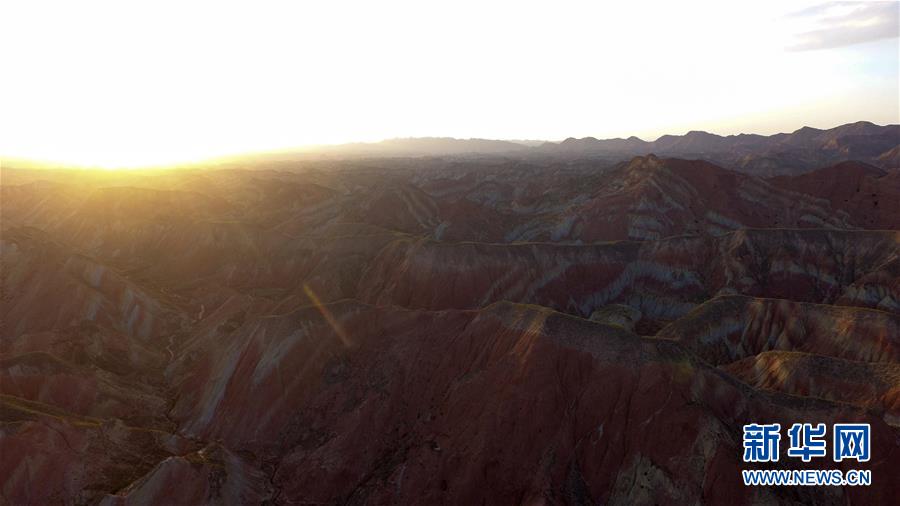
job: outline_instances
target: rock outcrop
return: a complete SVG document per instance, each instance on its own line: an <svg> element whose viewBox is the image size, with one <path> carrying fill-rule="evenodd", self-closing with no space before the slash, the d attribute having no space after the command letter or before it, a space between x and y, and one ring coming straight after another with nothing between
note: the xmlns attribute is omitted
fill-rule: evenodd
<svg viewBox="0 0 900 506"><path fill-rule="evenodd" d="M888 503L900 492L894 476L900 463L900 245L895 203L900 200L895 174L860 163L843 163L803 175L764 179L705 162L646 156L621 163L534 158L432 159L328 161L133 173L2 170L0 240L0 491L3 504L595 504ZM863 467L874 473L871 487L743 487L740 431L747 422L869 422L874 456L868 464L779 462L787 468ZM735 142L752 151L759 138L725 139L696 132L663 142L699 149ZM856 153L864 145L847 136L868 135L864 124L828 138L832 152ZM821 130L784 136L779 146L802 146L825 139ZM623 150L644 145L638 138L615 141Z"/></svg>

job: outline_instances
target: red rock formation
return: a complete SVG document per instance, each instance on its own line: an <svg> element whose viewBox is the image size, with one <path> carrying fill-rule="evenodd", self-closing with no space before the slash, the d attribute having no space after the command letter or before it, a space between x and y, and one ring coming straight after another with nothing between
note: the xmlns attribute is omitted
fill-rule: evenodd
<svg viewBox="0 0 900 506"><path fill-rule="evenodd" d="M892 176L859 164L840 165L804 176L763 180L703 162L645 156L617 165L598 161L427 159L380 161L267 162L254 168L129 173L12 171L2 174L0 265L0 495L4 504L99 503L107 504L514 503L887 503L900 492L892 476L900 464L900 378L900 231L892 219ZM740 482L741 426L747 422L871 422L875 457L863 467L874 472L873 487L746 488ZM838 134L830 150L860 149L866 125ZM734 141L752 152L759 138L712 138L696 133L688 139L695 147ZM802 146L825 134L813 130L782 141ZM879 205L856 194L856 188L877 192Z"/></svg>
<svg viewBox="0 0 900 506"><path fill-rule="evenodd" d="M587 317L595 309L610 303L627 303L653 318L671 319L682 315L697 302L721 291L815 302L832 302L840 297L853 296L862 304L896 311L900 294L896 275L876 276L863 265L882 269L897 256L897 232L848 232L813 230L743 230L717 238L684 237L652 242L621 242L575 246L544 243L506 245L467 243L446 243L424 240L397 241L384 248L365 274L358 292L361 299L373 303L428 308L475 308L499 300L535 303ZM868 302L855 295L848 295L848 290L870 274L869 282L882 290L883 296Z"/></svg>
<svg viewBox="0 0 900 506"><path fill-rule="evenodd" d="M4 231L0 256L3 266L4 302L0 311L2 332L10 338L26 333L65 328L85 320L91 321L128 335L146 339L176 330L181 324L180 314L167 305L163 293L155 293L132 282L121 273L88 257L69 251L64 247L48 239L44 233L26 229Z"/></svg>
<svg viewBox="0 0 900 506"><path fill-rule="evenodd" d="M747 420L867 420L887 438L894 432L881 419L854 408L822 401L798 405L787 398L759 393L700 362L672 341L641 338L620 329L532 307L503 303L478 311L429 312L380 309L346 303L327 307L350 342L349 346L313 306L291 314L249 322L228 339L217 365L189 368L224 372L224 376L190 383L201 391L182 394L183 427L200 437L221 438L230 446L281 457L274 479L278 499L286 504L367 499L381 502L509 503L535 500L605 502L717 502L726 498L741 503L762 499L739 484L740 450L733 436ZM844 500L886 500L887 490L846 489ZM892 448L874 473L886 477L900 453ZM700 481L682 482L672 476L705 476ZM809 490L809 501L820 492Z"/></svg>
<svg viewBox="0 0 900 506"><path fill-rule="evenodd" d="M272 491L266 475L257 468L247 463L238 456L219 446L212 445L197 451L181 456L167 457L146 475L117 494L108 496L99 503L104 506L111 506L137 504L215 504L219 503L250 504L259 504L272 497Z"/></svg>
<svg viewBox="0 0 900 506"><path fill-rule="evenodd" d="M854 361L885 363L900 363L900 315L878 310L814 304L774 299L757 299L741 296L726 296L712 299L660 331L656 337L677 340L708 362L715 365L726 364L769 351L802 351Z"/></svg>
<svg viewBox="0 0 900 506"><path fill-rule="evenodd" d="M850 216L853 223L863 228L874 229L900 229L900 174L890 173L869 165L857 162L843 162L836 165L798 176L773 178L772 183L777 186L828 200L832 209L845 211Z"/></svg>
<svg viewBox="0 0 900 506"><path fill-rule="evenodd" d="M52 407L3 395L0 399L0 425L2 432L0 439L0 469L2 497L7 504L89 503L98 501L110 491L125 487L151 469L160 460L170 455L185 453L191 450L191 443L183 438L163 431L144 428L129 427L119 422L79 417Z"/></svg>
<svg viewBox="0 0 900 506"><path fill-rule="evenodd" d="M752 386L799 396L821 398L860 406L883 412L885 421L894 426L900 425L900 366L895 362L864 362L832 358L814 354L785 351L768 351L725 365L724 369Z"/></svg>

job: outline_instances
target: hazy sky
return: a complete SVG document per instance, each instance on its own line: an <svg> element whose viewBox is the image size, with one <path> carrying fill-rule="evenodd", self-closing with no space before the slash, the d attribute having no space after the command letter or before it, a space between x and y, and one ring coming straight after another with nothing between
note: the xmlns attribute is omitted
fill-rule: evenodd
<svg viewBox="0 0 900 506"><path fill-rule="evenodd" d="M448 1L168 2L3 0L1 4L0 154L103 165L164 163L251 150L409 136L440 136L533 139L638 135L650 141L658 135L700 129L721 133L791 131L803 125L826 127L863 119L882 124L900 122L899 2L683 1L528 2Z"/></svg>

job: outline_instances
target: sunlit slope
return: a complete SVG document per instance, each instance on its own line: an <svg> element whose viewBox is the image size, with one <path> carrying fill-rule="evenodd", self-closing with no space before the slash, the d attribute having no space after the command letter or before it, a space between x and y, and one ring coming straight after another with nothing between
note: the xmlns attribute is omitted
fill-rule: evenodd
<svg viewBox="0 0 900 506"><path fill-rule="evenodd" d="M518 502L535 499L613 503L849 501L875 503L895 496L889 474L899 465L897 391L900 242L890 205L892 175L860 165L840 165L795 178L759 179L701 162L647 156L619 164L427 159L328 162L241 168L109 173L17 171L2 183L0 391L2 402L3 495L9 502L53 503L79 497L90 503L286 502ZM739 426L756 420L864 421L872 424L878 450L874 487L800 491L759 488L751 496L739 482ZM877 212L871 195L848 191L878 187ZM848 184L823 185L838 176Z"/></svg>

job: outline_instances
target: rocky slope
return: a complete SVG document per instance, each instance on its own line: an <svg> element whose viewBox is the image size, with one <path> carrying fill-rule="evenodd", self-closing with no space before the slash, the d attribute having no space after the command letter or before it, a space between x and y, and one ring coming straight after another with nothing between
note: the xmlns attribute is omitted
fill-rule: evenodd
<svg viewBox="0 0 900 506"><path fill-rule="evenodd" d="M302 162L270 161L249 167L108 173L3 169L0 210L0 495L4 504L304 504L337 503L557 504L888 503L900 492L893 476L900 463L900 213L895 174L859 162L841 163L801 175L763 179L705 162L645 156L621 163L459 158ZM874 451L872 487L747 488L740 483L742 424L754 422L870 422ZM804 149L825 138L813 131L797 132L778 142ZM835 150L857 153L847 136L870 134L861 126L832 138ZM727 142L693 134L690 149ZM751 147L763 139L727 139ZM828 461L813 468L855 467ZM638 139L625 139L622 150L641 145Z"/></svg>
<svg viewBox="0 0 900 506"><path fill-rule="evenodd" d="M862 121L827 129L804 127L793 132L766 136L750 134L722 136L701 131L692 131L682 135L664 135L651 143L636 138L599 140L594 138L568 139L560 143L547 143L538 148L544 153L567 157L588 157L592 156L617 157L640 155L653 153L684 158L701 158L745 173L765 176L799 174L827 165L848 160L860 160L875 164L886 169L896 168L897 147L900 142L900 125L879 126L869 122Z"/></svg>

